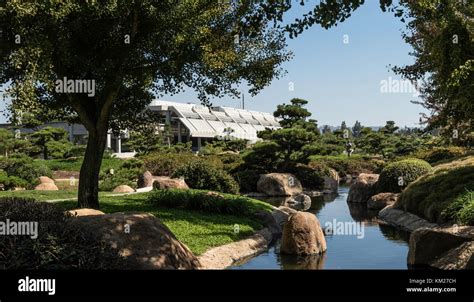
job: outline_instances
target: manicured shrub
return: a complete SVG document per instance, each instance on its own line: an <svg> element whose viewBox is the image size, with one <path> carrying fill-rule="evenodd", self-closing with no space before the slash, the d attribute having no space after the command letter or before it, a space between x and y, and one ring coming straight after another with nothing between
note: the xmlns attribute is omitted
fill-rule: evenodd
<svg viewBox="0 0 474 302"><path fill-rule="evenodd" d="M211 160L216 163L218 159L221 163L222 161L223 169L226 171L230 173L234 173L233 172L238 170L243 163L243 160L239 154L238 154L226 152L215 155L216 159Z"/></svg>
<svg viewBox="0 0 474 302"><path fill-rule="evenodd" d="M316 164L316 163L323 164L337 171L339 176L343 177L346 175L357 175L361 173L374 173L379 174L382 170L386 163L383 160L366 157L358 156L347 157L347 154L342 156L311 156L309 164L310 167Z"/></svg>
<svg viewBox="0 0 474 302"><path fill-rule="evenodd" d="M205 189L228 193L238 193L239 189L238 183L234 180L232 176L221 169L217 168L211 163L203 161L194 161L181 166L173 173L172 177L178 178L183 177L188 185L189 186L194 189Z"/></svg>
<svg viewBox="0 0 474 302"><path fill-rule="evenodd" d="M237 195L224 194L199 190L185 190L172 189L168 190L155 190L149 194L147 202L160 207L174 208L200 211L210 213L225 214L239 216L248 216L257 211L262 210L271 210L271 206L263 202Z"/></svg>
<svg viewBox="0 0 474 302"><path fill-rule="evenodd" d="M430 221L440 223L450 222L467 223L472 224L472 192L474 189L474 166L457 166L457 167L445 169L437 169L433 172L423 176L411 184L404 190L395 206L406 211L413 213Z"/></svg>
<svg viewBox="0 0 474 302"><path fill-rule="evenodd" d="M438 162L456 158L462 156L466 154L466 149L461 147L456 147L450 146L452 147L436 147L419 151L414 154L415 157L426 161L431 164L437 163Z"/></svg>
<svg viewBox="0 0 474 302"><path fill-rule="evenodd" d="M33 188L38 182L38 178L41 176L45 176L52 177L52 172L50 168L41 161L35 161L31 158L25 155L19 156L14 156L0 160L0 169L4 170L8 174L9 178L13 176L18 178L23 179L28 182L28 188Z"/></svg>
<svg viewBox="0 0 474 302"><path fill-rule="evenodd" d="M133 158L123 161L123 162L120 167L120 168L125 169L130 169L143 170L144 164L142 160L134 158Z"/></svg>
<svg viewBox="0 0 474 302"><path fill-rule="evenodd" d="M257 190L257 183L260 177L260 172L257 170L243 170L237 172L233 175L237 182L238 182L239 186L241 192L256 192Z"/></svg>
<svg viewBox="0 0 474 302"><path fill-rule="evenodd" d="M301 150L305 157L307 158L311 156L337 156L341 154L344 150L345 149L343 145L330 143L317 142L312 144L303 146Z"/></svg>
<svg viewBox="0 0 474 302"><path fill-rule="evenodd" d="M313 162L312 165L297 164L291 167L288 171L296 176L296 178L300 181L302 185L305 189L318 190L323 189L324 185L324 177L330 175L330 171L328 166L323 163L317 163Z"/></svg>
<svg viewBox="0 0 474 302"><path fill-rule="evenodd" d="M391 192L395 193L400 192L408 185L414 181L421 176L426 174L430 172L432 168L429 163L422 160L416 159L407 159L388 164L382 171L380 175L379 179L377 183L377 192Z"/></svg>
<svg viewBox="0 0 474 302"><path fill-rule="evenodd" d="M54 204L25 199L11 198L0 198L0 222L8 219L12 222L38 222L37 237L34 239L27 235L16 235L0 236L0 269L107 269L120 269L127 268L127 263L124 258L119 255L118 251L113 249L104 243L96 239L95 235L84 229L75 227L70 216L65 214L62 208Z"/></svg>
<svg viewBox="0 0 474 302"><path fill-rule="evenodd" d="M247 169L257 170L263 173L268 173L276 171L278 167L283 161L281 153L281 147L277 143L264 141L265 142L259 142L253 145L252 149L247 150L242 153L242 158L244 162L243 167Z"/></svg>
<svg viewBox="0 0 474 302"><path fill-rule="evenodd" d="M64 158L72 158L83 157L85 153L86 149L86 145L74 145L68 150L64 153Z"/></svg>
<svg viewBox="0 0 474 302"><path fill-rule="evenodd" d="M122 162L122 165L111 173L110 169L106 171L100 172L100 176L99 191L113 191L117 186L122 185L127 185L135 189L137 186L137 182L140 175L144 172L143 167L143 162L138 159L130 159Z"/></svg>
<svg viewBox="0 0 474 302"><path fill-rule="evenodd" d="M1 170L0 171L0 189L6 190L10 190L16 188L24 188L28 187L28 182L25 180L21 178L13 176L8 176L6 172Z"/></svg>
<svg viewBox="0 0 474 302"><path fill-rule="evenodd" d="M150 171L153 175L160 176L171 176L179 168L192 162L203 161L218 168L223 168L224 166L221 160L216 156L198 156L191 153L154 153L140 158L144 161L144 169Z"/></svg>
<svg viewBox="0 0 474 302"><path fill-rule="evenodd" d="M66 140L54 141L55 140L45 143L45 145L48 151L48 156L51 158L56 159L60 159L65 158L66 153L67 153L72 149L73 145L73 144Z"/></svg>

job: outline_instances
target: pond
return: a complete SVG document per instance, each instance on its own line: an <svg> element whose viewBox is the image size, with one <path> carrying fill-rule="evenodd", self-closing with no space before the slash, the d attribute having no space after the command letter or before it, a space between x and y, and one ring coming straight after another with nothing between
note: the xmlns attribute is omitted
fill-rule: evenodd
<svg viewBox="0 0 474 302"><path fill-rule="evenodd" d="M328 228L328 232L326 232L327 250L324 254L306 257L279 254L280 241L278 240L265 252L245 262L235 265L230 269L407 269L407 258L409 233L395 228L377 223L375 217L376 213L368 211L365 204L352 204L346 203L349 187L344 186L339 188L337 196L324 195L312 198L311 206L307 211L315 214L318 218L323 229ZM281 204L281 200L271 199L266 201L276 205Z"/></svg>

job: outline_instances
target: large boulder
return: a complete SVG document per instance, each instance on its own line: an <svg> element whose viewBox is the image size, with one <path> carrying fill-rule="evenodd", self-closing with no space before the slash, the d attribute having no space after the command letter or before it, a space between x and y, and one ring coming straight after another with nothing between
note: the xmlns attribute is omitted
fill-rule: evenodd
<svg viewBox="0 0 474 302"><path fill-rule="evenodd" d="M367 202L370 197L376 194L376 184L378 180L379 176L378 174L371 174L361 173L353 183L350 188L347 200L349 202L358 202L363 203Z"/></svg>
<svg viewBox="0 0 474 302"><path fill-rule="evenodd" d="M329 169L329 175L325 176L324 177L324 182L323 191L329 193L337 193L338 191L340 179L339 175L337 171L333 169Z"/></svg>
<svg viewBox="0 0 474 302"><path fill-rule="evenodd" d="M153 183L154 188L161 189L161 190L166 189L189 189L189 188L184 179L180 178L172 178L165 176L156 176L152 178L154 179L154 183L154 185Z"/></svg>
<svg viewBox="0 0 474 302"><path fill-rule="evenodd" d="M39 179L40 184L38 184L35 188L35 190L40 191L55 191L59 190L54 181L54 180L46 176L40 176Z"/></svg>
<svg viewBox="0 0 474 302"><path fill-rule="evenodd" d="M132 193L136 191L128 185L119 185L112 191L115 193Z"/></svg>
<svg viewBox="0 0 474 302"><path fill-rule="evenodd" d="M394 193L379 193L369 198L368 202L367 200L367 205L368 209L373 210L380 210L384 208L389 205L393 205L398 199L400 194Z"/></svg>
<svg viewBox="0 0 474 302"><path fill-rule="evenodd" d="M46 176L41 176L40 175L39 180L41 184L47 183L51 183L53 184L55 183L54 180Z"/></svg>
<svg viewBox="0 0 474 302"><path fill-rule="evenodd" d="M293 174L285 173L271 173L269 174L262 174L259 179L257 183L257 190L270 196L291 196L297 194L302 193L303 189L301 183Z"/></svg>
<svg viewBox="0 0 474 302"><path fill-rule="evenodd" d="M300 194L291 198L284 204L290 208L300 211L304 211L308 210L311 206L312 201L311 199L308 195L304 194Z"/></svg>
<svg viewBox="0 0 474 302"><path fill-rule="evenodd" d="M377 217L377 212L368 210L367 205L368 204L362 203L347 203L348 209L349 207L349 212L352 219L358 222L364 222L364 223L369 225L375 222L375 221Z"/></svg>
<svg viewBox="0 0 474 302"><path fill-rule="evenodd" d="M120 254L132 262L136 264L136 269L195 269L200 267L199 259L183 244L179 241L165 225L161 223L159 219L152 215L147 213L117 213L102 215L75 217L74 221L78 226L89 229L92 233L96 235L98 240L102 240L112 247L119 250Z"/></svg>
<svg viewBox="0 0 474 302"><path fill-rule="evenodd" d="M137 188L142 188L151 187L153 186L154 178L150 171L145 171L139 178L137 184Z"/></svg>
<svg viewBox="0 0 474 302"><path fill-rule="evenodd" d="M408 265L426 265L442 269L474 269L474 227L470 226L456 227L446 228L423 228L415 230L410 237L409 244Z"/></svg>
<svg viewBox="0 0 474 302"><path fill-rule="evenodd" d="M76 217L83 216L91 216L100 215L104 215L105 213L99 210L88 208L80 208L82 209L77 209L66 211L69 213L73 216L78 216Z"/></svg>
<svg viewBox="0 0 474 302"><path fill-rule="evenodd" d="M327 249L325 237L319 221L313 213L303 212L297 212L289 217L288 222L284 225L281 243L281 253L287 254L306 255L310 255L323 253Z"/></svg>
<svg viewBox="0 0 474 302"><path fill-rule="evenodd" d="M52 183L48 182L46 183L40 183L40 184L36 186L34 190L39 191L57 191L59 190L55 183L54 182Z"/></svg>
<svg viewBox="0 0 474 302"><path fill-rule="evenodd" d="M277 226L278 226L280 234L281 235L284 225L288 222L289 218L289 216L296 213L297 211L288 207L284 206L280 206L280 207L274 209L271 214L273 216L273 220L275 221Z"/></svg>
<svg viewBox="0 0 474 302"><path fill-rule="evenodd" d="M268 229L268 230L272 235L274 239L276 239L280 237L282 233L282 228L276 220L272 213L267 211L257 211L254 213L254 217L259 221L260 221L263 226Z"/></svg>
<svg viewBox="0 0 474 302"><path fill-rule="evenodd" d="M431 266L439 269L450 270L459 270L463 269L470 270L474 270L474 241L468 241L470 242L465 242L457 247L447 252L440 257L435 261L431 263Z"/></svg>
<svg viewBox="0 0 474 302"><path fill-rule="evenodd" d="M414 214L397 209L394 209L393 206L387 206L377 213L379 219L388 224L407 231L412 232L418 229L425 228L433 228L438 227L438 225L430 222Z"/></svg>

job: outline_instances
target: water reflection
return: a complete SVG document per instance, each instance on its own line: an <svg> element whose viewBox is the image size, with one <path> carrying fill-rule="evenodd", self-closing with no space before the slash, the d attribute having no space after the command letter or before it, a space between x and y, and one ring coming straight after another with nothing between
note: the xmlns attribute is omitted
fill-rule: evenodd
<svg viewBox="0 0 474 302"><path fill-rule="evenodd" d="M292 196L285 196L263 197L253 197L266 202L276 207L281 206L286 206L301 211L306 211L317 214L325 205L326 203L334 201L339 194L335 193L333 194L327 194L316 196L310 196L311 202L310 204L294 203L292 202L293 198Z"/></svg>
<svg viewBox="0 0 474 302"><path fill-rule="evenodd" d="M392 226L382 224L378 224L381 232L383 236L389 240L396 241L403 243L409 241L410 233L406 231L392 227Z"/></svg>
<svg viewBox="0 0 474 302"><path fill-rule="evenodd" d="M298 256L289 255L281 254L279 255L280 261L282 265L282 269L296 269L315 270L319 270L324 268L324 262L326 257L326 253L320 255Z"/></svg>
<svg viewBox="0 0 474 302"><path fill-rule="evenodd" d="M359 203L347 202L347 203L349 210L350 215L354 221L360 222L373 223L376 219L377 215L377 211L373 211L369 210L366 203Z"/></svg>
<svg viewBox="0 0 474 302"><path fill-rule="evenodd" d="M365 204L346 203L349 187L341 187L338 195L325 195L312 197L311 207L306 211L316 214L323 228L327 222L363 222L364 228L364 237L359 239L357 235L326 235L327 250L324 254L307 257L299 257L292 255L284 255L279 253L279 245L278 241L265 252L256 257L231 269L407 269L406 259L408 251L408 233L386 225L378 225L376 218L376 213L368 210ZM279 207L287 198L272 198L273 204Z"/></svg>

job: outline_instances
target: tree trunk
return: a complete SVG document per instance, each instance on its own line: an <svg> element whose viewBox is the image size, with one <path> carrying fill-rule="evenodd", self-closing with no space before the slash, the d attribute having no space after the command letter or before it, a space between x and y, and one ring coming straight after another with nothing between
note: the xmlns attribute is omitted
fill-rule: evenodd
<svg viewBox="0 0 474 302"><path fill-rule="evenodd" d="M44 145L43 152L43 156L44 160L48 160L48 150L46 146L47 145Z"/></svg>
<svg viewBox="0 0 474 302"><path fill-rule="evenodd" d="M79 183L78 202L79 208L88 208L99 209L98 193L99 181L99 174L106 143L107 131L105 127L104 130L89 131L89 134L87 146L83 162L81 167Z"/></svg>

